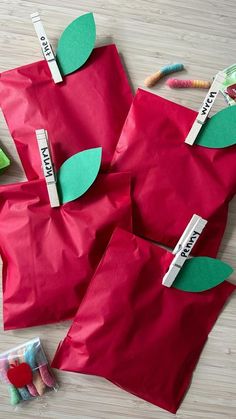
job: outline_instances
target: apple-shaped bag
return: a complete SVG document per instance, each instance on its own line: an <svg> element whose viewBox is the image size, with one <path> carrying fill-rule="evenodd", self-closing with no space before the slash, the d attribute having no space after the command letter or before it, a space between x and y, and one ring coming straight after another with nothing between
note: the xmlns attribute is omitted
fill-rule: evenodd
<svg viewBox="0 0 236 419"><path fill-rule="evenodd" d="M30 180L42 177L41 164L34 136L34 130L43 127L50 132L50 140L54 154L53 159L57 171L63 162L72 155L85 149L101 146L103 150L102 168L106 168L112 158L121 131L132 100L132 95L125 72L115 45L110 45L92 49L95 41L95 29L94 22L91 12L76 19L65 30L58 43L57 59L63 75L62 83L55 84L46 61L40 61L7 71L0 74L0 105L18 152L27 177ZM93 35L91 43L86 47L87 38ZM81 57L84 48L88 48L86 57ZM81 64L88 58L87 62L81 68Z"/></svg>
<svg viewBox="0 0 236 419"><path fill-rule="evenodd" d="M119 225L131 229L130 177L126 174L111 174L109 175L99 175L95 182L90 188L87 193L78 199L55 208L50 207L45 180L41 179L27 182L0 186L0 251L3 262L3 297L4 329L13 329L50 323L68 319L74 316L83 297L91 277L106 247L115 226Z"/></svg>
<svg viewBox="0 0 236 419"><path fill-rule="evenodd" d="M170 252L121 229L117 229L113 234L105 253L91 281L86 294L79 308L72 325L65 339L60 344L53 361L52 366L63 370L102 376L124 389L156 405L175 413L189 386L193 372L208 336L224 304L235 288L232 284L226 281L206 291L200 292L186 292L174 287L168 288L162 285L162 279L174 257ZM233 272L228 265L207 257L203 268L201 256L200 268L202 280L211 270L210 266L216 263L221 281ZM190 281L192 272L196 270L196 261L191 270L191 261L197 258L186 260L183 270L187 267ZM181 278L177 279L179 288Z"/></svg>
<svg viewBox="0 0 236 419"><path fill-rule="evenodd" d="M194 212L209 221L193 251L195 255L216 256L226 225L229 203L236 191L236 172L235 168L236 150L236 145L233 145L232 138L236 136L236 107L227 108L219 112L210 119L202 129L197 143L192 146L185 144L185 139L196 117L196 112L151 93L139 89L135 97L120 137L112 164L112 170L131 172L132 181L133 214L134 232L139 235L174 248L174 246L191 216ZM222 146L222 141L232 146L221 148L209 148L216 146Z"/></svg>

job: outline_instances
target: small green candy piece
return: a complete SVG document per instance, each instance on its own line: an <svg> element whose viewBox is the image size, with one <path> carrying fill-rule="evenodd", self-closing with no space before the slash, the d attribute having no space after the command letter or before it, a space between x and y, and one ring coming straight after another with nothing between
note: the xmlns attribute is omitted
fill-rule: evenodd
<svg viewBox="0 0 236 419"><path fill-rule="evenodd" d="M8 167L10 165L10 161L9 159L3 151L4 150L0 149L0 172L4 169Z"/></svg>
<svg viewBox="0 0 236 419"><path fill-rule="evenodd" d="M20 395L17 389L17 388L12 385L8 385L8 387L10 398L10 404L14 406L20 403L21 399L22 400Z"/></svg>

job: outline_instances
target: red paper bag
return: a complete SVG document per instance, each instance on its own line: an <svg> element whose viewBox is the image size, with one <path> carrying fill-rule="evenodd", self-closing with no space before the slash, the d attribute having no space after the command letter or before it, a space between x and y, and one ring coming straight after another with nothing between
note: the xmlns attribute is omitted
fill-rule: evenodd
<svg viewBox="0 0 236 419"><path fill-rule="evenodd" d="M52 364L55 367L64 370L96 375L104 377L124 389L140 397L173 413L177 410L190 383L193 372L208 336L225 302L236 287L227 281L210 290L198 293L180 291L172 287L168 288L162 285L162 279L173 258L171 253L118 228L114 233L103 257L97 269L66 338L59 346Z"/></svg>
<svg viewBox="0 0 236 419"><path fill-rule="evenodd" d="M57 171L62 163L72 155L85 149L101 146L103 150L102 169L106 167L111 160L125 119L132 101L131 91L115 45L110 45L94 49L88 61L81 69L65 77L62 83L54 84L47 62L41 61L4 72L0 74L0 104L23 165L27 178L31 179L42 178L41 164L34 129L42 128L47 129L50 134L50 142L53 150L55 167Z"/></svg>
<svg viewBox="0 0 236 419"><path fill-rule="evenodd" d="M194 212L209 221L193 251L193 254L215 257L217 253L226 225L228 209L228 204L236 191L236 172L235 168L236 146L220 149L211 149L196 145L190 146L183 143L196 117L196 112L151 93L139 89L136 95L120 137L112 165L112 170L131 172L132 178L133 214L134 233L169 246L174 247Z"/></svg>
<svg viewBox="0 0 236 419"><path fill-rule="evenodd" d="M56 322L73 317L77 310L95 268L98 264L113 231L117 224L126 228L131 228L131 210L129 184L129 176L125 174L99 175L93 185L84 196L74 201L55 208L50 208L45 180L39 180L9 185L0 186L0 250L3 261L3 295L4 329L14 329Z"/></svg>

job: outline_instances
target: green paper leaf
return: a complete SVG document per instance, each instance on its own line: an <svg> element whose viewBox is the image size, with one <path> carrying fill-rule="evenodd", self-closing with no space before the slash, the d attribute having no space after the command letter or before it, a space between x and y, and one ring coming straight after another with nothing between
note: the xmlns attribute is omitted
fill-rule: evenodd
<svg viewBox="0 0 236 419"><path fill-rule="evenodd" d="M212 288L216 286L228 278L232 274L233 270L231 266L217 259L212 258L208 257L196 257L189 259L185 262L172 286L180 290L191 292L199 292L207 290Z"/></svg>
<svg viewBox="0 0 236 419"><path fill-rule="evenodd" d="M92 13L88 13L77 18L69 25L67 27L62 34L59 40L58 45L56 56L57 61L61 71L62 75L66 75L72 73L78 69L86 62L90 55L94 47L96 38L96 28L94 18Z"/></svg>
<svg viewBox="0 0 236 419"><path fill-rule="evenodd" d="M236 144L236 106L232 106L223 109L210 118L203 126L197 138L195 143L201 146L212 148L222 148L230 146Z"/></svg>
<svg viewBox="0 0 236 419"><path fill-rule="evenodd" d="M74 155L65 161L60 168L57 175L57 186L60 199L60 202L63 203L69 202L76 199L85 193L94 182L98 174L100 167L101 163L102 147L85 150Z"/></svg>

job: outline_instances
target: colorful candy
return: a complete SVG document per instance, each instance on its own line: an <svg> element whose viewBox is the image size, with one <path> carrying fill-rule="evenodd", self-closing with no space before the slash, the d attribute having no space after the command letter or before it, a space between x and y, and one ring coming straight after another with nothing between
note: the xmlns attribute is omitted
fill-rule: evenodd
<svg viewBox="0 0 236 419"><path fill-rule="evenodd" d="M7 360L8 363L6 365L8 378L12 386L13 385L16 389L16 386L14 382L11 382L9 375L9 371L10 371L12 365L16 363L23 362L23 353L19 348L18 350L14 356L10 353L9 354ZM23 385L18 387L17 388L22 400L29 400L31 399L31 395L27 388L27 386ZM15 368L18 369L16 365L15 364Z"/></svg>
<svg viewBox="0 0 236 419"><path fill-rule="evenodd" d="M48 362L40 342L39 338L37 338L25 344L4 353L0 355L0 376L4 382L8 385L8 389L10 394L10 404L15 405L24 400L30 400L37 396L42 396L47 389L52 389L56 390L58 386L48 367Z"/></svg>
<svg viewBox="0 0 236 419"><path fill-rule="evenodd" d="M9 380L7 376L7 374L8 364L6 359L0 359L0 375L3 381L7 384L10 397L10 404L13 405L17 405L22 399L17 388L12 385Z"/></svg>
<svg viewBox="0 0 236 419"><path fill-rule="evenodd" d="M39 367L39 372L40 370L41 377L43 381L48 387L53 388L55 385L55 380L52 376L49 370L47 365L43 365Z"/></svg>
<svg viewBox="0 0 236 419"><path fill-rule="evenodd" d="M39 394L36 387L34 383L33 382L29 384L28 383L27 388L32 397L40 396L39 395ZM34 378L33 379L34 381Z"/></svg>
<svg viewBox="0 0 236 419"><path fill-rule="evenodd" d="M10 397L10 404L14 406L15 405L19 404L22 399L17 388L10 384L8 385L8 389Z"/></svg>
<svg viewBox="0 0 236 419"><path fill-rule="evenodd" d="M25 362L26 362L31 366L32 370L36 369L37 367L36 359L35 355L36 347L35 349L34 344L28 346L24 354L24 358Z"/></svg>
<svg viewBox="0 0 236 419"><path fill-rule="evenodd" d="M209 89L211 85L211 83L210 81L198 80L185 80L181 79L169 78L166 83L170 88L198 88Z"/></svg>
<svg viewBox="0 0 236 419"><path fill-rule="evenodd" d="M39 372L37 371L36 371L33 376L33 383L40 397L41 396L44 394L46 387L45 383L43 381Z"/></svg>
<svg viewBox="0 0 236 419"><path fill-rule="evenodd" d="M31 395L27 389L26 387L20 387L22 388L18 388L18 390L23 401L24 400L30 400L32 396Z"/></svg>
<svg viewBox="0 0 236 419"><path fill-rule="evenodd" d="M35 373L34 371L36 367L36 363L34 354L33 350L33 346L35 345L29 345L25 351L24 348L22 348L17 351L19 361L20 360L22 361L20 362L25 362L29 364L33 372L33 380L35 374L38 374L38 372ZM27 384L27 389L31 396L34 397L38 396L39 394L33 382L33 381L29 384Z"/></svg>
<svg viewBox="0 0 236 419"><path fill-rule="evenodd" d="M45 354L41 351L36 351L35 357L36 361L37 366L38 365L42 380L48 387L53 388L55 385L55 380L53 376L51 374L48 368L48 366L45 362Z"/></svg>
<svg viewBox="0 0 236 419"><path fill-rule="evenodd" d="M153 87L162 77L171 73L181 71L184 69L184 65L180 63L176 63L174 64L168 65L164 67L163 67L158 71L150 76L146 78L144 82L145 86L149 87Z"/></svg>

